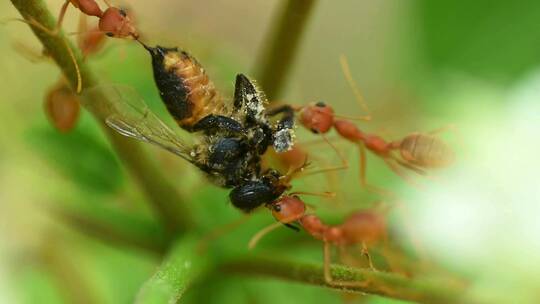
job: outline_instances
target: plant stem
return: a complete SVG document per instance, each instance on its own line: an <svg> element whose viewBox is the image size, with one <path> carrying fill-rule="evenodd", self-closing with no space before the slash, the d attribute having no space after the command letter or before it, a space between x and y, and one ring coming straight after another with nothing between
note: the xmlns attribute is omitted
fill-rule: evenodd
<svg viewBox="0 0 540 304"><path fill-rule="evenodd" d="M151 219L106 206L85 204L84 202L75 206L72 204L55 204L49 207L55 216L75 229L85 234L115 246L121 246L145 251L160 256L164 255L170 242L167 234L159 224Z"/></svg>
<svg viewBox="0 0 540 304"><path fill-rule="evenodd" d="M316 2L315 0L296 0L292 1L284 1L284 6L279 19L275 22L276 26L270 30L270 38L266 39L267 43L263 48L256 65L257 69L255 73L256 78L268 97L270 101L279 98L284 86L285 81L293 63L303 34Z"/></svg>
<svg viewBox="0 0 540 304"><path fill-rule="evenodd" d="M198 254L197 251L198 242L196 237L187 235L176 242L168 256L156 272L143 286L137 296L135 303L140 304L153 303L151 304L168 303L177 303L188 287L196 278L204 272L208 265L208 260L210 256L206 254Z"/></svg>
<svg viewBox="0 0 540 304"><path fill-rule="evenodd" d="M228 262L222 265L222 271L253 276L265 276L283 279L340 290L378 295L403 300L415 301L421 303L435 303L439 304L450 303L477 303L464 298L464 288L453 282L415 279L408 278L400 275L376 271L357 269L334 265L331 267L333 280L338 281L359 282L358 286L343 287L328 284L324 278L322 265L294 262L274 257L254 257L251 256Z"/></svg>
<svg viewBox="0 0 540 304"><path fill-rule="evenodd" d="M88 102L103 104L103 106L92 106L91 112L101 124L112 145L129 172L141 187L157 214L170 231L183 232L192 223L189 213L179 194L171 183L161 173L155 162L151 160L139 144L118 134L103 123L109 113L105 110L109 102L104 95L98 100L92 100ZM55 62L62 71L74 89L77 85L77 75L73 58L77 62L82 78L82 90L98 85L97 79L87 66L81 59L80 53L65 36L62 32L52 35L33 25L31 29L43 45L46 52ZM54 29L56 25L55 20L42 0L11 0L12 4L16 7L24 19L29 22L35 22L49 29Z"/></svg>

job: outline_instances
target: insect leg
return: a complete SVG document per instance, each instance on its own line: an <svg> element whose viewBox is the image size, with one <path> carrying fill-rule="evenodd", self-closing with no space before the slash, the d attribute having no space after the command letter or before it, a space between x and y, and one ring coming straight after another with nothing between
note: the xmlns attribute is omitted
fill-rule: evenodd
<svg viewBox="0 0 540 304"><path fill-rule="evenodd" d="M422 187L418 183L414 181L411 177L404 172L403 169L393 162L396 159L389 157L383 157L383 159L390 169L399 176L412 186L419 188Z"/></svg>
<svg viewBox="0 0 540 304"><path fill-rule="evenodd" d="M375 186L368 184L366 175L367 167L367 161L366 150L365 146L363 142L359 142L361 143L358 143L360 155L360 161L359 159L360 167L360 180L361 186L365 188L368 191L379 194L384 196L395 197L395 195L391 192Z"/></svg>
<svg viewBox="0 0 540 304"><path fill-rule="evenodd" d="M367 280L362 282L358 281L335 281L332 276L330 267L331 265L331 260L330 243L324 241L323 250L323 257L324 263L323 267L324 277L325 282L330 286L341 287L365 287L369 285L369 281Z"/></svg>

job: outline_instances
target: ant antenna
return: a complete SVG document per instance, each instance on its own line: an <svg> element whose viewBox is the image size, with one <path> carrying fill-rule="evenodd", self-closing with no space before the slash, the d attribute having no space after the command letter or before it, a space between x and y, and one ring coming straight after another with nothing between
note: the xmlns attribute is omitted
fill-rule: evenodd
<svg viewBox="0 0 540 304"><path fill-rule="evenodd" d="M347 58L344 54L340 54L340 62L342 70L343 73L356 98L357 102L368 115L366 116L370 118L370 112L365 100L352 76L348 62ZM367 120L369 119L364 119Z"/></svg>
<svg viewBox="0 0 540 304"><path fill-rule="evenodd" d="M307 195L323 197L328 198L332 198L336 196L336 193L334 192L327 191L320 193L314 192L296 191L298 192L293 192L288 194L292 196L297 195Z"/></svg>
<svg viewBox="0 0 540 304"><path fill-rule="evenodd" d="M248 249L252 250L265 235L280 227L281 227L282 223L280 222L275 222L262 229L254 235L253 236L250 240L248 244ZM292 226L293 227L295 227L291 229L293 229L298 227Z"/></svg>

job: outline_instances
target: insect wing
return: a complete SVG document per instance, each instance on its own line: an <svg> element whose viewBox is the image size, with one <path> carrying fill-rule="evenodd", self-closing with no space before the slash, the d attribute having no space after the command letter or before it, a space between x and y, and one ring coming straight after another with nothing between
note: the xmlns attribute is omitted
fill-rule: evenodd
<svg viewBox="0 0 540 304"><path fill-rule="evenodd" d="M148 108L141 96L131 87L127 86L113 85L102 85L85 91L83 99L86 107L91 111L106 112L106 124L121 134L128 137L151 143L169 151L191 162L193 158L189 157L190 147L183 142L176 133L172 130Z"/></svg>

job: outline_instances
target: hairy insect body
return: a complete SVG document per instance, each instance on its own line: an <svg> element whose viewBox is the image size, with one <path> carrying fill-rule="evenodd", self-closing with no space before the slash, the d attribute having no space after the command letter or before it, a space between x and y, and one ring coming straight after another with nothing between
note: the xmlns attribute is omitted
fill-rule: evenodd
<svg viewBox="0 0 540 304"><path fill-rule="evenodd" d="M202 67L194 58L184 51L180 51L176 48L164 48L159 46L155 48L149 48L151 55L155 81L161 97L170 113L180 126L189 131L193 131L193 126L204 117L211 114L226 116L230 116L231 111L224 102Z"/></svg>
<svg viewBox="0 0 540 304"><path fill-rule="evenodd" d="M279 183L281 175L275 170L263 170L260 159L270 145L278 152L286 151L293 146L293 119L286 114L274 127L269 121L265 106L266 98L253 81L241 74L236 75L235 92L232 102L222 98L200 64L189 54L176 48L152 47L144 46L151 54L155 81L162 99L168 110L180 127L190 132L201 134L199 143L193 146L189 154L190 161L206 173L210 181L219 186L233 189L230 195L232 203L238 208L244 211L249 211L280 196L287 187ZM282 113L278 112L269 115Z"/></svg>

